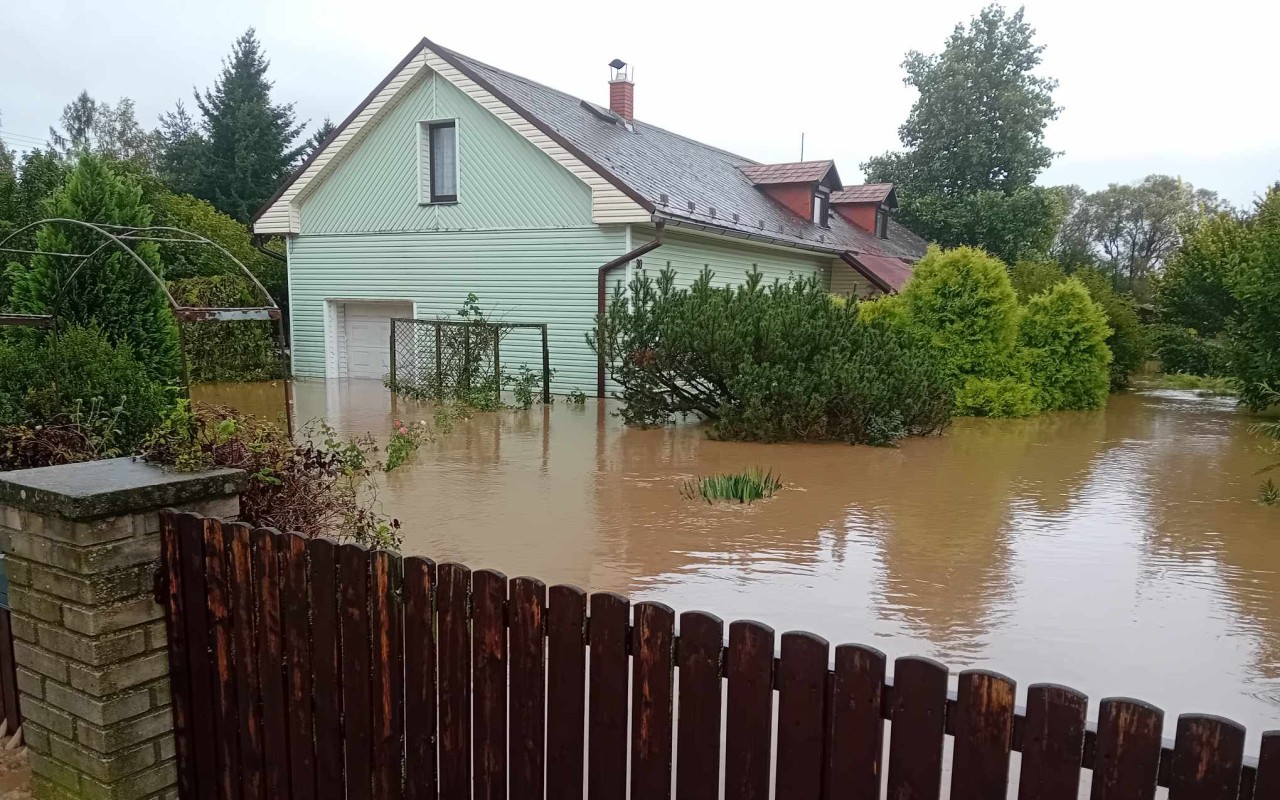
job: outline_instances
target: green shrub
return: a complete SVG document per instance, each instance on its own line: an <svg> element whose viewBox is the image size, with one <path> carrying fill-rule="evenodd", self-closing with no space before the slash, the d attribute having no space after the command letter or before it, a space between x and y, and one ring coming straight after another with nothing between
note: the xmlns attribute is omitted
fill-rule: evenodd
<svg viewBox="0 0 1280 800"><path fill-rule="evenodd" d="M696 415L711 422L710 434L718 438L767 441L800 440L839 440L855 443L887 444L904 436L937 433L950 421L951 390L938 355L920 335L885 324L861 323L855 304L836 304L816 281L807 280L763 286L760 273L753 270L739 287L715 287L711 271L706 271L687 289L675 289L673 272L665 269L656 280L638 275L627 294L617 293L587 341L604 358L612 376L623 387L621 416L631 425L665 424L676 415Z"/></svg>
<svg viewBox="0 0 1280 800"><path fill-rule="evenodd" d="M912 276L900 294L905 314L912 324L926 332L933 346L942 352L949 373L958 380L971 376L999 378L1006 372L1017 340L1020 310L1005 264L979 249L968 247L960 247L950 250L931 249L916 265Z"/></svg>
<svg viewBox="0 0 1280 800"><path fill-rule="evenodd" d="M1258 205L1256 213L1248 225L1249 245L1247 254L1233 276L1232 289L1240 308L1228 325L1231 348L1232 373L1241 383L1241 403L1252 409L1261 411L1276 401L1268 387L1280 386L1280 185L1276 185Z"/></svg>
<svg viewBox="0 0 1280 800"><path fill-rule="evenodd" d="M260 321L212 322L182 322L183 343L192 382L272 380L281 377L284 371L281 358L275 347L275 322ZM249 307L262 305L264 297L244 276L226 274L205 277L193 277L169 282L169 290L179 303L186 306L209 308Z"/></svg>
<svg viewBox="0 0 1280 800"><path fill-rule="evenodd" d="M1128 386L1132 375L1141 369L1152 347L1147 328L1142 323L1132 295L1115 291L1110 279L1094 268L1084 268L1073 275L1082 282L1092 298L1105 311L1107 324L1111 331L1105 342L1113 355L1109 370L1111 391L1118 391Z"/></svg>
<svg viewBox="0 0 1280 800"><path fill-rule="evenodd" d="M760 468L754 468L740 473L729 473L704 476L686 482L681 489L682 495L689 499L701 499L711 503L718 500L747 504L773 496L783 485L780 479Z"/></svg>
<svg viewBox="0 0 1280 800"><path fill-rule="evenodd" d="M1167 324L1159 324L1148 327L1153 352L1160 361L1163 372L1203 376L1223 376L1232 374L1231 349L1225 334L1209 338L1203 337L1196 330Z"/></svg>
<svg viewBox="0 0 1280 800"><path fill-rule="evenodd" d="M101 249L106 240L93 231L67 223L47 223L36 233L36 254L26 264L14 263L7 268L12 284L11 308L19 312L41 314L56 313L63 325L97 326L112 345L128 344L139 361L160 381L177 377L180 365L177 326L161 285L137 262L141 260L156 276L162 273L157 247L153 242L132 242L129 247L134 256L113 244ZM83 155L63 185L47 203L46 212L52 217L140 227L152 224L152 211L143 203L141 188L134 180L116 173L108 161L98 156ZM92 260L65 257L53 254L68 253L87 255L97 252Z"/></svg>
<svg viewBox="0 0 1280 800"><path fill-rule="evenodd" d="M1003 418L1029 417L1041 412L1038 393L1025 379L1012 377L994 378L982 378L970 377L964 381L956 395L956 414L966 416Z"/></svg>
<svg viewBox="0 0 1280 800"><path fill-rule="evenodd" d="M1093 301L1083 283L1073 278L1054 286L1046 292L1032 297L1028 303L1019 328L1020 359L1025 363L1029 383L1036 390L1038 406L1045 410L1081 410L1098 408L1105 404L1110 385L1109 366L1113 357L1105 342L1111 333L1102 307Z"/></svg>
<svg viewBox="0 0 1280 800"><path fill-rule="evenodd" d="M22 337L14 342L0 345L0 425L19 426L64 425L79 418L81 428L94 439L94 450L135 453L151 431L161 423L173 403L173 389L154 380L125 343L114 347L97 328L72 328L62 331L56 341L51 335Z"/></svg>
<svg viewBox="0 0 1280 800"><path fill-rule="evenodd" d="M1020 260L1010 270L1011 283L1019 300L1024 303L1033 297L1046 291L1067 279L1067 275L1060 265L1054 261Z"/></svg>

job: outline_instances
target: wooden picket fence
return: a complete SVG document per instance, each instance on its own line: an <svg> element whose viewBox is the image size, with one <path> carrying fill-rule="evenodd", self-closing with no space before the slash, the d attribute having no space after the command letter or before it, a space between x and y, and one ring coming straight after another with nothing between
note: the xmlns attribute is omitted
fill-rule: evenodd
<svg viewBox="0 0 1280 800"><path fill-rule="evenodd" d="M949 770L951 800L1001 800L1009 794L1012 752L1021 753L1016 789L1021 800L1076 800L1083 778L1091 781L1091 800L1153 800L1157 785L1168 787L1170 800L1260 800L1280 797L1280 730L1264 734L1259 758L1245 758L1245 729L1221 717L1193 714L1179 716L1174 742L1162 740L1163 711L1139 700L1104 698L1096 724L1086 723L1087 697L1071 688L1044 683L1028 687L1026 709L1016 708L1014 682L981 669L960 672L957 692L949 694L947 668L927 658L898 658L890 680L882 652L855 644L835 647L809 632L775 633L756 621L730 623L703 612L676 614L665 605L557 585L413 557L171 512L163 518L162 597L167 609L179 779L182 797L206 800L492 798L574 800L769 798L805 800L888 797L894 800L937 800ZM953 737L949 765L944 762L946 736ZM885 756L885 720L892 722Z"/></svg>

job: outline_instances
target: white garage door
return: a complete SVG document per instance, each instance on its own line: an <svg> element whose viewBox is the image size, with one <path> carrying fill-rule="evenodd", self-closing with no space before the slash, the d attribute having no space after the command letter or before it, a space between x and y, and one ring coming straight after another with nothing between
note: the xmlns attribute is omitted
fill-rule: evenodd
<svg viewBox="0 0 1280 800"><path fill-rule="evenodd" d="M408 318L413 316L413 304L406 302L344 302L342 306L342 340L339 344L339 356L343 377L356 378L383 379L389 371L389 339L391 318Z"/></svg>

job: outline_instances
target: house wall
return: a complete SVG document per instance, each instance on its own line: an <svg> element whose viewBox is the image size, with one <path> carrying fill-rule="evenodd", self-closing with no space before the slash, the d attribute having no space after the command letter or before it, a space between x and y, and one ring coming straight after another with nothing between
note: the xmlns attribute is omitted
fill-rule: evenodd
<svg viewBox="0 0 1280 800"><path fill-rule="evenodd" d="M699 275L705 266L714 271L716 284L733 285L743 282L746 273L755 265L764 276L764 283L803 277L817 277L826 284L829 280L832 263L832 256L793 250L758 246L744 241L683 232L669 227L664 234L664 244L643 258L643 271L655 277L660 270L669 266L677 272L677 286L689 286ZM653 239L654 231L637 229L634 237L636 245ZM610 287L617 284L622 270L617 270L610 279Z"/></svg>
<svg viewBox="0 0 1280 800"><path fill-rule="evenodd" d="M557 370L552 389L560 394L575 389L591 394L595 388L596 358L584 341L593 324L596 307L597 267L625 251L625 228L596 226L587 228L535 230L447 231L314 235L300 235L291 245L292 318L295 374L322 378L325 374L327 299L381 299L413 301L416 318L448 317L457 313L468 293L476 293L482 309L496 321L548 323L552 366ZM502 344L502 361L512 371L523 362L536 369L541 362L540 341L536 331L516 331Z"/></svg>
<svg viewBox="0 0 1280 800"><path fill-rule="evenodd" d="M844 262L838 261L832 264L829 291L833 294L843 296L853 296L858 299L865 299L877 296L883 293L855 269Z"/></svg>
<svg viewBox="0 0 1280 800"><path fill-rule="evenodd" d="M433 231L579 228L591 225L591 190L587 185L445 79L428 71L394 108L390 109L360 144L300 204L301 235L403 231ZM436 205L420 203L419 121L457 119L459 176L458 203Z"/></svg>

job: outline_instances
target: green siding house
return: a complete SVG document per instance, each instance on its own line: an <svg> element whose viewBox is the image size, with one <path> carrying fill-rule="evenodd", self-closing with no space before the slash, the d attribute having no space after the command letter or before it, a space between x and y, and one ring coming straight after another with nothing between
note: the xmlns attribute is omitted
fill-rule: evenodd
<svg viewBox="0 0 1280 800"><path fill-rule="evenodd" d="M836 293L867 296L899 289L926 245L891 218L897 200L890 184L843 187L831 161L764 165L634 120L634 86L618 61L610 87L610 107L599 107L422 40L255 215L254 232L287 237L294 373L302 377L382 379L387 370L390 317L451 317L471 292L489 316L506 322L547 323L556 392L600 393L606 387L596 359L584 340L604 295L624 285L639 270L674 269L685 283L708 267L729 284L754 267L771 279L815 276ZM504 363L538 365L540 342L516 336L504 343Z"/></svg>

